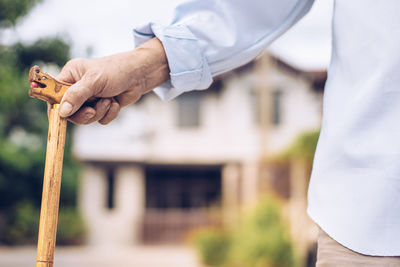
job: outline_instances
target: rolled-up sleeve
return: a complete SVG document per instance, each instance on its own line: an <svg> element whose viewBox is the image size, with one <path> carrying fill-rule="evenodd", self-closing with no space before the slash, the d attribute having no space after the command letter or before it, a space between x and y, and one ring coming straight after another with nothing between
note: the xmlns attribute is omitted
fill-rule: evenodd
<svg viewBox="0 0 400 267"><path fill-rule="evenodd" d="M315 0L193 0L177 6L171 24L167 25L162 25L152 22L134 29L135 44L138 45L154 37L158 38L162 43L166 53L170 71L170 80L154 90L162 99L169 100L187 91L205 89L211 85L213 76L226 72L249 62L264 50L266 46L288 29L307 13Z"/></svg>

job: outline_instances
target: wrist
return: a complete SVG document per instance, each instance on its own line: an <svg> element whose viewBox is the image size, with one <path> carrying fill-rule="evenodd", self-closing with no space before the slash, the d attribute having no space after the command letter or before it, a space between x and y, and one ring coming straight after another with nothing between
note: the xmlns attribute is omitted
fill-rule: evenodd
<svg viewBox="0 0 400 267"><path fill-rule="evenodd" d="M152 90L163 83L170 79L169 73L170 71L168 65L167 58L162 44L160 40L155 37L136 48L133 52L134 57L133 62L136 67L134 76L137 80L135 82L142 94L146 93Z"/></svg>

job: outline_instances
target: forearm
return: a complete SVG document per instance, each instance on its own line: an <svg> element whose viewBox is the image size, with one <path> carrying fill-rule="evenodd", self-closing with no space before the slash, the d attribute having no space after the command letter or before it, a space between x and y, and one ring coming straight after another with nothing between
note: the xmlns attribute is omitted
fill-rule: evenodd
<svg viewBox="0 0 400 267"><path fill-rule="evenodd" d="M163 47L161 42L156 38L152 38L152 39L144 43L131 52L133 75L134 82L137 83L136 86L139 86L141 93L147 93L168 80L170 78L169 73L169 69L166 55Z"/></svg>

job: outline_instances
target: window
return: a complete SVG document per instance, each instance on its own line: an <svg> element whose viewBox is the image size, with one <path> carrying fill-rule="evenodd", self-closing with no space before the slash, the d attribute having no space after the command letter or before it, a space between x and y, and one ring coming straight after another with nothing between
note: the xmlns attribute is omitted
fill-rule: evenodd
<svg viewBox="0 0 400 267"><path fill-rule="evenodd" d="M115 184L115 172L113 168L109 168L108 170L107 168L106 185L107 189L106 194L106 207L110 210L112 210L114 208Z"/></svg>
<svg viewBox="0 0 400 267"><path fill-rule="evenodd" d="M272 124L274 125L278 125L281 123L282 119L282 91L278 89L277 89L272 92Z"/></svg>
<svg viewBox="0 0 400 267"><path fill-rule="evenodd" d="M252 110L252 116L253 122L257 125L261 125L260 106L259 94L257 90L256 89L252 89L251 88L249 97Z"/></svg>
<svg viewBox="0 0 400 267"><path fill-rule="evenodd" d="M275 126L279 125L282 121L282 101L283 91L280 89L276 89L271 91L267 90L262 92L255 89L250 91L250 98L251 104L253 108L253 118L256 125L262 126L266 126L270 124Z"/></svg>
<svg viewBox="0 0 400 267"><path fill-rule="evenodd" d="M201 95L196 92L189 92L191 93L186 93L182 95L177 98L178 106L178 127L183 128L194 128L200 126L200 107Z"/></svg>

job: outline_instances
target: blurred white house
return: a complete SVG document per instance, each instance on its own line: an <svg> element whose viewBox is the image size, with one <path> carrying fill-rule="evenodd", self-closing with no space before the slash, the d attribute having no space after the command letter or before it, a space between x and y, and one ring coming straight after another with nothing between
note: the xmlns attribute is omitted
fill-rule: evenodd
<svg viewBox="0 0 400 267"><path fill-rule="evenodd" d="M146 95L138 103L125 108L116 121L105 127L98 124L77 127L74 136L74 153L85 164L80 186L79 205L88 223L89 233L89 245L128 245L150 243L178 242L184 240L186 233L194 227L218 223L226 223L239 207L251 206L256 200L261 189L259 161L280 153L287 148L301 132L319 129L321 120L322 90L326 77L326 71L302 71L266 53L255 61L240 68L217 78L210 89L183 94L173 101L163 102L153 94ZM296 204L298 209L295 216L305 216L305 183L309 177L305 176L300 189L300 204ZM281 194L291 190L288 182L283 180ZM311 231L311 239L315 238L315 229Z"/></svg>

